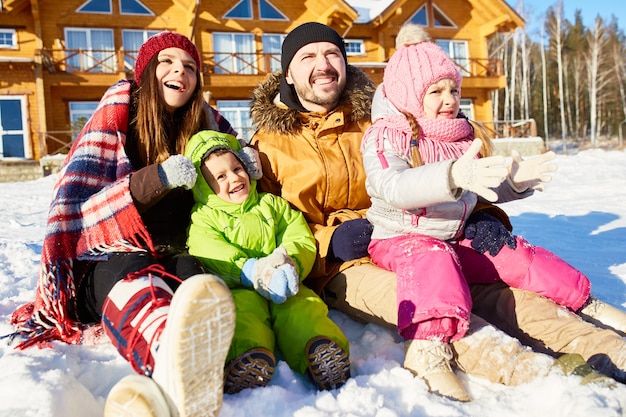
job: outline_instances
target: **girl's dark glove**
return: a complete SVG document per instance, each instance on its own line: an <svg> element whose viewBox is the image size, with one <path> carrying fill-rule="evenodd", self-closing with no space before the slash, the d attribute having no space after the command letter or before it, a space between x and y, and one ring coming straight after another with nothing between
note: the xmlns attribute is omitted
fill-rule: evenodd
<svg viewBox="0 0 626 417"><path fill-rule="evenodd" d="M355 219L348 220L340 224L334 231L330 242L329 255L331 259L344 262L363 257L368 255L367 249L371 239L373 227L367 219Z"/></svg>
<svg viewBox="0 0 626 417"><path fill-rule="evenodd" d="M483 254L488 251L491 256L496 256L505 244L512 249L516 249L516 242L515 238L507 228L496 218L482 211L478 211L470 216L465 227L465 238L472 240L471 245L478 253Z"/></svg>

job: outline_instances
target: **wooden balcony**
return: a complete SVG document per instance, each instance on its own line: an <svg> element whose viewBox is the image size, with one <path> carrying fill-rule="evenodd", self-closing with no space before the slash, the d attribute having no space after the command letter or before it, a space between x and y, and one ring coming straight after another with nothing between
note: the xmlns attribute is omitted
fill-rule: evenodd
<svg viewBox="0 0 626 417"><path fill-rule="evenodd" d="M205 85L210 86L212 90L216 87L241 87L246 88L256 86L267 74L280 69L280 54L274 54L259 52L253 53L206 52L201 54L202 63ZM62 73L71 73L110 74L131 76L138 51L87 50L75 49L43 49L37 52L41 57L44 68L49 74ZM490 59L470 58L456 61L465 79L464 86L472 86L465 83L472 79L477 79L478 87L487 82L486 88L499 88L499 81L504 75L501 59ZM385 63L359 61L355 58L350 57L348 62L362 69L377 83L381 81ZM488 80L498 80L496 84Z"/></svg>

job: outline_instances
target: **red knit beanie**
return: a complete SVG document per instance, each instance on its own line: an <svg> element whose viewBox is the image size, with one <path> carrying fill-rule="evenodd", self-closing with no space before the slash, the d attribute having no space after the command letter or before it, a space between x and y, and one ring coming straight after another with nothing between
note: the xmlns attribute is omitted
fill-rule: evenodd
<svg viewBox="0 0 626 417"><path fill-rule="evenodd" d="M154 55L165 49L173 47L182 49L188 53L194 60L198 67L198 71L201 71L201 63L198 51L196 47L188 38L183 35L167 31L165 31L152 36L145 41L139 50L134 70L136 84L140 85L142 73Z"/></svg>
<svg viewBox="0 0 626 417"><path fill-rule="evenodd" d="M386 95L393 105L401 111L408 112L416 118L420 118L424 116L423 105L423 100L428 88L442 79L453 79L461 87L462 77L457 66L439 46L432 42L424 30L420 26L408 24L402 27L398 33L396 51L389 60L384 72L383 82Z"/></svg>

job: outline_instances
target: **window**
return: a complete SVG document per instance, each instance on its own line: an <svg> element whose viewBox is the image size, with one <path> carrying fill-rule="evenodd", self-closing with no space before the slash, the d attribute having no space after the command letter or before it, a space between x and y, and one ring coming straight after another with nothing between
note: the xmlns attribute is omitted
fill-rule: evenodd
<svg viewBox="0 0 626 417"><path fill-rule="evenodd" d="M251 138L254 131L249 113L250 112L249 101L219 100L217 103L217 110L230 122L232 126L239 134L245 138L246 142L250 141Z"/></svg>
<svg viewBox="0 0 626 417"><path fill-rule="evenodd" d="M147 30L122 30L122 38L124 53L124 65L126 70L129 71L133 70L137 57L138 51L143 43L151 36L160 32L161 31Z"/></svg>
<svg viewBox="0 0 626 417"><path fill-rule="evenodd" d="M345 46L347 56L365 55L365 51L364 42L361 40L348 40L350 41L345 41Z"/></svg>
<svg viewBox="0 0 626 417"><path fill-rule="evenodd" d="M456 28L456 25L440 10L437 6L433 4L433 12L434 20L433 24L435 27L439 27Z"/></svg>
<svg viewBox="0 0 626 417"><path fill-rule="evenodd" d="M441 39L437 39L436 44L442 48L455 62L458 65L462 75L465 76L470 76L469 66L468 46L466 41L458 41Z"/></svg>
<svg viewBox="0 0 626 417"><path fill-rule="evenodd" d="M26 122L27 115L26 106L26 96L20 96L0 95L0 157L8 157L31 158L29 143L28 130L24 127L28 126Z"/></svg>
<svg viewBox="0 0 626 417"><path fill-rule="evenodd" d="M252 34L242 33L213 33L213 41L215 53L215 74L254 74L258 73L255 62L254 43L254 38Z"/></svg>
<svg viewBox="0 0 626 417"><path fill-rule="evenodd" d="M144 5L138 0L118 0L119 4L120 14L126 14L143 15L154 16L154 14ZM82 13L99 13L112 14L112 7L111 0L89 0L77 9L77 12Z"/></svg>
<svg viewBox="0 0 626 417"><path fill-rule="evenodd" d="M116 72L116 61L113 38L113 31L108 29L65 28L65 33L67 62L67 72L97 72L112 73Z"/></svg>
<svg viewBox="0 0 626 417"><path fill-rule="evenodd" d="M244 19L252 19L252 7L251 0L242 0L238 3L224 15L225 18Z"/></svg>
<svg viewBox="0 0 626 417"><path fill-rule="evenodd" d="M82 128L88 121L98 106L99 102L95 101L91 101L87 102L69 102L69 111L70 121L72 133L72 139L75 139Z"/></svg>
<svg viewBox="0 0 626 417"><path fill-rule="evenodd" d="M437 6L433 4L432 7L433 20L432 26L436 27L451 28L456 28L456 26ZM427 11L427 5L425 4L417 10L417 12L407 21L412 23L427 27L427 26L431 26L429 22L429 17Z"/></svg>
<svg viewBox="0 0 626 417"><path fill-rule="evenodd" d="M259 15L261 19L274 20L290 20L267 0L259 0Z"/></svg>
<svg viewBox="0 0 626 417"><path fill-rule="evenodd" d="M263 47L263 51L265 55L265 64L264 69L268 72L273 72L277 70L281 69L281 51L282 43L286 35L284 34L263 34L262 37Z"/></svg>
<svg viewBox="0 0 626 417"><path fill-rule="evenodd" d="M77 9L77 12L82 13L100 13L111 14L112 12L111 0L89 0Z"/></svg>
<svg viewBox="0 0 626 417"><path fill-rule="evenodd" d="M252 0L242 0L234 5L224 16L224 18L239 19L253 19L253 15ZM289 20L284 14L267 0L259 0L259 15L260 19L275 20L280 20L285 21Z"/></svg>
<svg viewBox="0 0 626 417"><path fill-rule="evenodd" d="M120 10L121 14L126 14L143 15L154 16L154 13L140 2L141 1L135 0L119 0L120 4Z"/></svg>
<svg viewBox="0 0 626 417"><path fill-rule="evenodd" d="M408 20L411 23L423 26L428 26L428 17L426 7L426 5L423 5L423 6L419 8L415 14Z"/></svg>
<svg viewBox="0 0 626 417"><path fill-rule="evenodd" d="M0 29L0 48L5 49L17 49L17 37L15 29Z"/></svg>
<svg viewBox="0 0 626 417"><path fill-rule="evenodd" d="M475 120L474 116L473 107L473 103L472 99L465 99L461 98L460 103L460 110L471 120Z"/></svg>

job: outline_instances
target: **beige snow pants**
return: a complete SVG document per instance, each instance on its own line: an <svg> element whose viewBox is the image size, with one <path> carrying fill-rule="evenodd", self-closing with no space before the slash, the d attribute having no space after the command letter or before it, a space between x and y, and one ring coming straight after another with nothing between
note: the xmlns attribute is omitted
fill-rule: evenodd
<svg viewBox="0 0 626 417"><path fill-rule="evenodd" d="M578 353L605 374L611 376L626 369L626 339L609 330L603 330L583 321L578 316L540 296L526 291L513 289L504 284L472 285L473 310L469 331L463 339L452 343L457 366L466 373L498 383L509 385L517 385L547 374L554 361L552 357L538 352L557 356L564 353ZM392 328L396 328L397 318L396 285L395 274L370 264L364 264L351 267L335 276L324 289L324 297L329 306L339 310L356 319ZM521 345L518 339L526 345L532 347L533 351ZM506 332L508 336L497 330L493 326Z"/></svg>

